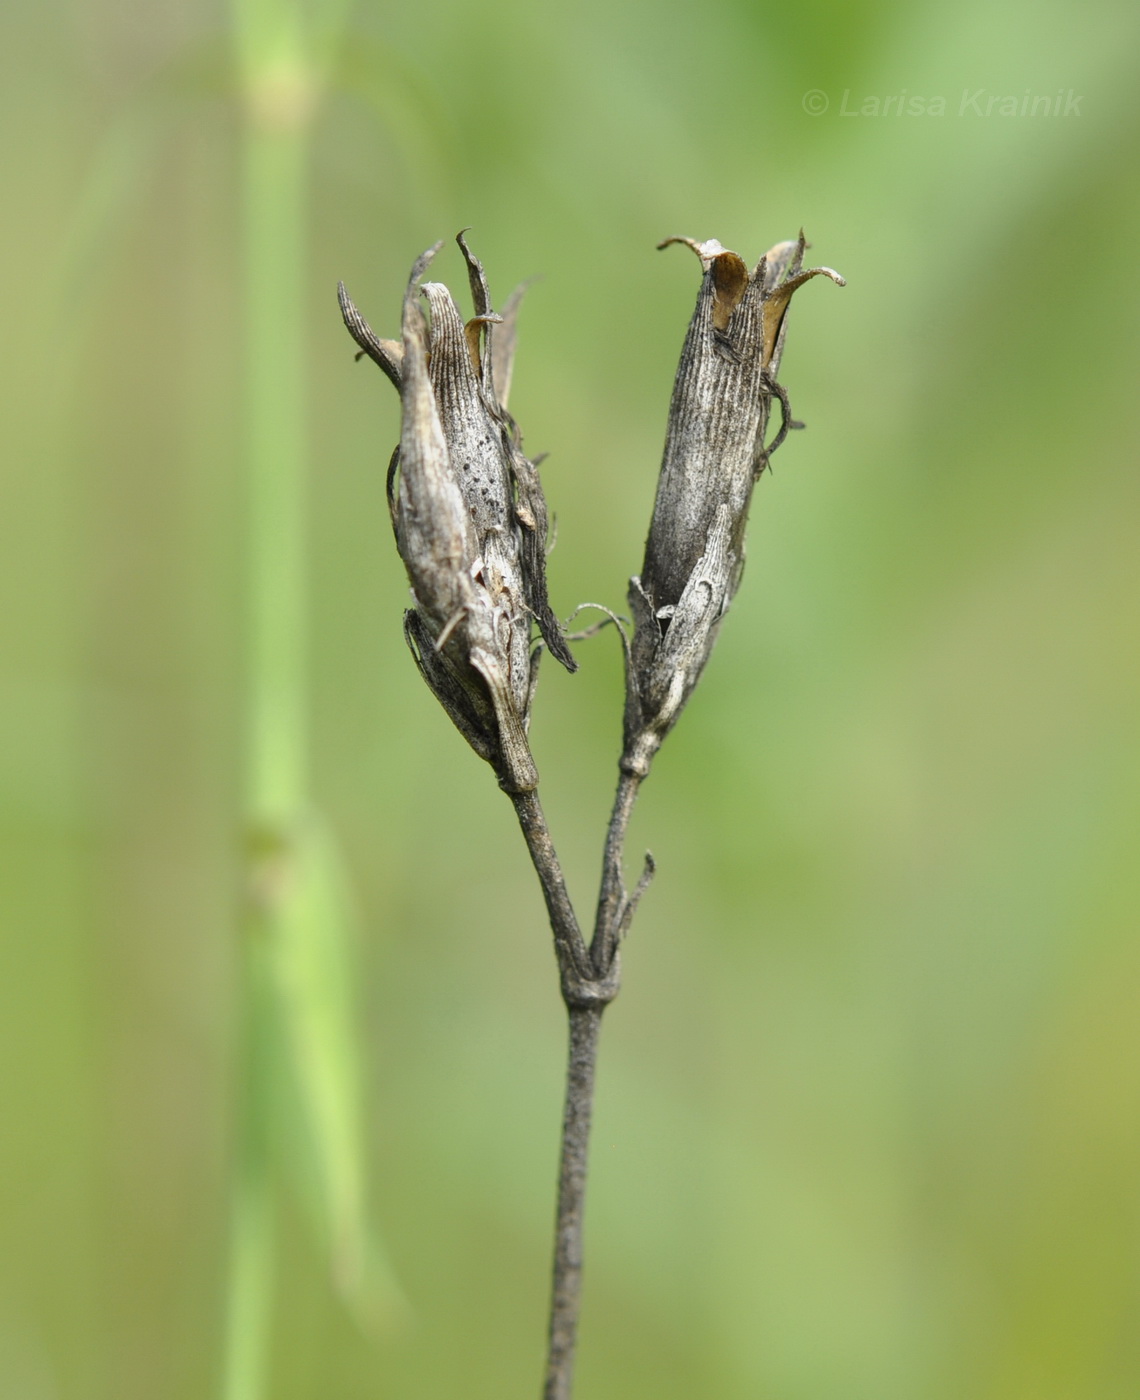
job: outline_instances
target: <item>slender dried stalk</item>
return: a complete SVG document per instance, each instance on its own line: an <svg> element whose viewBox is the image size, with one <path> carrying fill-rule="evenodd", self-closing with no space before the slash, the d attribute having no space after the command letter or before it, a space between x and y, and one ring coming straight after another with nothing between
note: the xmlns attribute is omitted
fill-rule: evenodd
<svg viewBox="0 0 1140 1400"><path fill-rule="evenodd" d="M576 665L547 601L545 574L546 508L535 460L523 455L520 431L507 409L518 292L500 315L493 312L483 267L459 234L477 315L465 325L447 288L421 280L441 245L429 249L414 265L404 301L401 343L377 338L340 285L341 315L360 352L375 361L402 395L401 441L387 477L398 548L407 568L416 604L405 616L405 634L422 675L466 740L494 768L516 811L546 902L569 1023L569 1053L563 1121L545 1400L570 1400L580 1301L584 1202L597 1049L603 1011L620 989L620 947L655 867L649 855L632 896L623 885L623 852L632 807L658 749L699 681L743 569L745 527L754 485L794 422L777 376L789 301L797 288L821 273L843 283L830 268L801 269L806 242L801 238L775 245L751 272L741 257L715 241L682 239L701 259L702 283L676 375L662 468L642 573L630 581L633 639L620 628L627 667L621 772L606 838L592 939L584 941L538 795L538 775L527 737L538 655L529 653L532 616L546 648L571 671ZM781 403L781 429L768 447L765 436L773 399ZM430 323L419 306L421 292L431 308Z"/></svg>
<svg viewBox="0 0 1140 1400"><path fill-rule="evenodd" d="M650 857L632 898L626 893L622 876L624 843L630 817L642 778L623 771L620 775L605 845L594 933L587 948L567 892L558 857L536 792L510 794L547 903L569 1023L569 1047L561 1145L547 1364L543 1400L570 1400L580 1304L584 1208L597 1052L602 1013L620 989L620 945L641 894L654 870Z"/></svg>
<svg viewBox="0 0 1140 1400"><path fill-rule="evenodd" d="M510 793L545 899L561 975L563 997L568 1006L594 1003L598 998L590 996L597 979L590 952L585 943L566 886L560 863L546 824L545 816L536 789L524 792Z"/></svg>
<svg viewBox="0 0 1140 1400"><path fill-rule="evenodd" d="M569 1048L565 1105L563 1118L549 1335L549 1346L543 1400L570 1400L578 1325L583 1250L582 1233L597 1050L603 1007L569 1007Z"/></svg>
<svg viewBox="0 0 1140 1400"><path fill-rule="evenodd" d="M640 883L631 900L625 893L622 875L624 845L629 821L642 781L642 776L621 770L605 844L602 875L591 954L597 966L609 966L617 954L620 941L627 929L641 893L653 872L652 858L647 857L647 864Z"/></svg>
<svg viewBox="0 0 1140 1400"><path fill-rule="evenodd" d="M654 867L650 856L632 897L625 892L622 871L624 844L634 801L658 749L699 680L740 579L747 514L755 482L792 424L786 392L776 381L788 303L796 288L820 273L843 282L831 269L801 270L805 239L776 245L751 273L741 258L715 242L685 241L700 257L704 276L676 376L661 477L641 576L631 580L630 601L636 625L632 645L626 643L625 739L619 779L607 835L593 937L585 949L535 791L512 795L546 897L570 1022L570 1044L563 1128L545 1400L570 1400L581 1285L583 1213L595 1068L602 1010L620 989L620 947ZM782 426L771 447L764 446L772 399L781 402Z"/></svg>

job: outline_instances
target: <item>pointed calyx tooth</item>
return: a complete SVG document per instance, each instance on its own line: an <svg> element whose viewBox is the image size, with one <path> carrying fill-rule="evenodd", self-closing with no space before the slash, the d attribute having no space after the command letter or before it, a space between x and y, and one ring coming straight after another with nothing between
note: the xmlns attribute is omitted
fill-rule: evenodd
<svg viewBox="0 0 1140 1400"><path fill-rule="evenodd" d="M472 356L485 388L493 393L493 359L491 351L490 322L496 319L492 309L489 287L483 265L470 249L465 236L468 230L464 228L457 236L456 241L464 258L468 272L468 280L475 311L474 324L476 328ZM468 322L469 336L472 323Z"/></svg>
<svg viewBox="0 0 1140 1400"><path fill-rule="evenodd" d="M338 285L338 299L344 323L350 334L360 348L357 358L366 355L380 367L398 391L401 386L403 347L400 342L377 337L348 295L345 285L342 280Z"/></svg>
<svg viewBox="0 0 1140 1400"><path fill-rule="evenodd" d="M847 285L845 279L831 268L822 266L796 273L766 293L762 304L763 326L763 366L768 369L775 357L780 333L786 312L792 296L797 289L816 276L824 275L841 286Z"/></svg>
<svg viewBox="0 0 1140 1400"><path fill-rule="evenodd" d="M481 316L489 315L492 308L488 283L482 263L471 250L466 240L466 235L470 230L469 226L460 231L455 238L463 256L468 270L469 284L476 315Z"/></svg>

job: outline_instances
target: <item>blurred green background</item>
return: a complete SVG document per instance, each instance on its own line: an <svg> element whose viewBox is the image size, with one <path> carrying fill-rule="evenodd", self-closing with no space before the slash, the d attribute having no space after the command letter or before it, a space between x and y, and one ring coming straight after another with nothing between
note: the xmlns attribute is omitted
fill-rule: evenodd
<svg viewBox="0 0 1140 1400"><path fill-rule="evenodd" d="M512 400L559 523L549 574L557 612L588 598L617 608L642 555L673 372L699 271L664 235L715 236L750 260L801 227L849 287L813 284L796 298L782 376L809 430L788 442L755 498L747 576L699 693L663 752L634 821L630 858L649 845L660 866L626 952L626 986L603 1031L578 1392L582 1399L1123 1400L1140 1392L1140 825L1137 291L1140 11L1120 3L659 4L291 4L287 2L11 4L0 15L6 424L0 636L4 1112L0 1166L0 1396L20 1400L534 1396L541 1368L565 1029L541 903L509 806L418 679L399 634L406 583L389 535L382 475L399 426L396 397L371 364L356 365L334 301L340 276L379 333L392 335L412 258L468 223L498 300L531 273ZM582 645L578 677L545 668L533 734L549 816L581 908L591 907L618 742L621 679L612 635ZM279 853L280 823L303 831L277 922L242 915L248 827L258 822L261 877ZM945 99L945 115L846 115L901 94ZM1021 99L1061 94L1057 115L1020 115ZM259 770L250 752L280 719L279 748ZM267 537L289 567L249 568ZM449 244L439 273L462 291L462 264Z"/></svg>

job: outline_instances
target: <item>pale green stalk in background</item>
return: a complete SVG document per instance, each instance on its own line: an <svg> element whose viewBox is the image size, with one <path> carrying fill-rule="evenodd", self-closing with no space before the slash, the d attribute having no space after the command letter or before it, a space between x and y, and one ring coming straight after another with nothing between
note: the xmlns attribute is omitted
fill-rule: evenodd
<svg viewBox="0 0 1140 1400"><path fill-rule="evenodd" d="M222 1400L256 1400L265 1393L274 1271L270 1112L273 1093L273 942L278 932L292 847L306 794L305 650L306 598L304 517L303 286L308 128L313 99L295 6L237 1L235 14L245 100L244 231L246 340L247 570L247 665L245 811L249 849L249 905L242 922L242 1072L235 1160Z"/></svg>
<svg viewBox="0 0 1140 1400"><path fill-rule="evenodd" d="M244 105L244 219L247 611L244 815L248 848L246 906L242 919L242 1075L238 1100L222 1389L223 1400L257 1400L267 1392L274 1284L274 1200L287 1138L290 1159L302 1145L315 1161L315 1205L337 1284L359 1316L372 1311L365 1296L366 1255L358 1073L351 1001L349 909L333 846L309 809L306 658L308 590L305 527L306 485L305 308L310 131L329 58L343 24L344 7L322 10L322 36L307 33L302 10L293 0L235 0L234 19ZM303 1132L282 1134L281 1110L296 1109Z"/></svg>

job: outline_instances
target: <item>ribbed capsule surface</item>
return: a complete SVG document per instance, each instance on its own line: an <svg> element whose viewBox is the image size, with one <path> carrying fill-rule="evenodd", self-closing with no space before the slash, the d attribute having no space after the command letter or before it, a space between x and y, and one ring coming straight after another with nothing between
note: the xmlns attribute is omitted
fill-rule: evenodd
<svg viewBox="0 0 1140 1400"><path fill-rule="evenodd" d="M800 270L805 244L801 239L776 245L750 273L743 259L714 240L667 239L661 247L680 241L701 259L702 280L674 382L664 452L642 571L631 580L629 597L634 623L626 704L623 767L642 775L695 687L713 646L719 625L738 586L744 562L744 537L754 485L768 460L764 444L774 397L786 412L786 398L776 384L788 304L797 287L821 274L842 285L843 279L829 267Z"/></svg>
<svg viewBox="0 0 1140 1400"><path fill-rule="evenodd" d="M414 605L405 616L405 633L421 673L454 722L478 753L495 767L502 785L515 792L533 788L538 780L526 736L535 672L532 656L532 622L536 622L547 647L571 670L576 666L547 600L545 575L546 509L536 466L523 454L520 434L504 403L514 348L518 295L510 299L507 318L492 312L485 274L461 234L459 238L476 304L476 315L465 323L450 290L440 282L421 283L441 244L429 249L415 262L404 299L401 342L377 338L341 287L339 295L345 323L362 352L379 365L401 393L401 438L388 475L396 542L411 583Z"/></svg>

